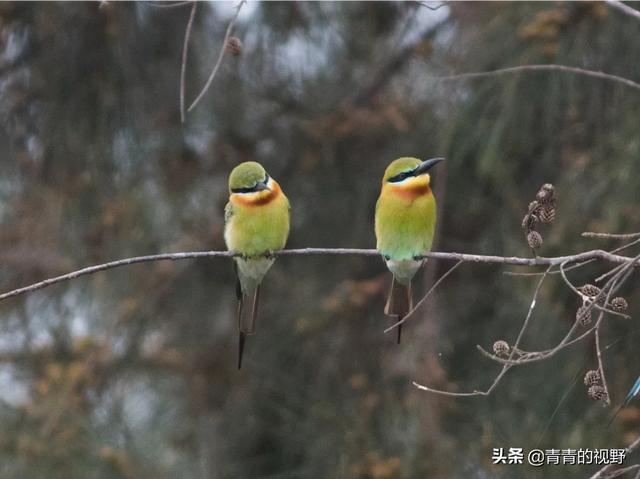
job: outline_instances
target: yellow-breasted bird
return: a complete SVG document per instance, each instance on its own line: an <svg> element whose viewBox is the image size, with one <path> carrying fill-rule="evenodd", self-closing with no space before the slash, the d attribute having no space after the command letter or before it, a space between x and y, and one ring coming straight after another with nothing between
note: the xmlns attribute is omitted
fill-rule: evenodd
<svg viewBox="0 0 640 479"><path fill-rule="evenodd" d="M265 275L275 260L271 253L284 248L289 234L289 202L276 181L268 175L264 168L258 162L244 162L234 168L229 177L229 201L225 208L225 222L224 237L228 250L242 255L234 258L237 275L236 293L238 301L237 312L239 335L238 369L241 368L246 335L254 334L259 298L260 285Z"/></svg>
<svg viewBox="0 0 640 479"><path fill-rule="evenodd" d="M424 161L409 156L394 160L387 168L383 176L381 192L376 205L375 222L375 230L377 241L377 248L383 256L388 268L393 274L392 282L385 309L385 314L394 317L399 322L412 308L411 280L424 261L420 256L431 250L436 221L436 202L430 187L429 169L444 159L435 158ZM401 338L401 324L398 328L397 343Z"/></svg>

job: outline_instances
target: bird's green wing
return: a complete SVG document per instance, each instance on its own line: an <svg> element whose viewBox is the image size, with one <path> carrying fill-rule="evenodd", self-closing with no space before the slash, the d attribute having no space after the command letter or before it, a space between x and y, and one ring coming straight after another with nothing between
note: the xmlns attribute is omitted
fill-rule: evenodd
<svg viewBox="0 0 640 479"><path fill-rule="evenodd" d="M228 223L230 219L233 215L234 214L233 210L233 206L231 202L228 202L225 207L225 223Z"/></svg>

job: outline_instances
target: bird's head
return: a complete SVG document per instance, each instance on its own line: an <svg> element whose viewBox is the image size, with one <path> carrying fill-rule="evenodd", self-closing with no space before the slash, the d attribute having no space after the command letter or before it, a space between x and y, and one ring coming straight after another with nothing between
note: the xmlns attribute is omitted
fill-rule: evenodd
<svg viewBox="0 0 640 479"><path fill-rule="evenodd" d="M389 165L385 171L383 179L383 187L387 187L399 191L411 191L424 189L428 190L430 182L430 176L428 172L434 165L444 160L444 158L435 158L423 161L412 157L404 157L395 160Z"/></svg>
<svg viewBox="0 0 640 479"><path fill-rule="evenodd" d="M231 196L236 198L241 202L247 204L262 204L268 202L280 191L276 182L268 174L261 164L251 161L244 162L234 168L229 177L229 191Z"/></svg>

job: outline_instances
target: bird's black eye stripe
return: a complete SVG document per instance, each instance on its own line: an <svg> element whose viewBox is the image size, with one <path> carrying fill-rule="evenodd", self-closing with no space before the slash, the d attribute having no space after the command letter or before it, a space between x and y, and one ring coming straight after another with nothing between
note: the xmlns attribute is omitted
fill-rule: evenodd
<svg viewBox="0 0 640 479"><path fill-rule="evenodd" d="M251 187L233 188L231 190L232 193L249 193L258 191L257 187L259 183L256 183L255 185ZM266 185L268 182L270 178L268 174L265 174L265 179L262 183Z"/></svg>
<svg viewBox="0 0 640 479"><path fill-rule="evenodd" d="M232 187L231 192L236 193L248 193L256 191L256 187L254 186L255 187L243 188L233 188Z"/></svg>
<svg viewBox="0 0 640 479"><path fill-rule="evenodd" d="M394 177L389 178L388 182L398 182L402 181L408 177L411 176L411 172L402 172L397 175L393 176Z"/></svg>

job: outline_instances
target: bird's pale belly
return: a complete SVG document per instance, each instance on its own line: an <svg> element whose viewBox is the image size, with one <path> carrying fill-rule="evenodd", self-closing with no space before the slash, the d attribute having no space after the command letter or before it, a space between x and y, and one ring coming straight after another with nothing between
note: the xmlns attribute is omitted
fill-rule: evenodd
<svg viewBox="0 0 640 479"><path fill-rule="evenodd" d="M392 260L390 259L385 261L388 268L399 282L403 284L409 284L411 280L425 260Z"/></svg>

